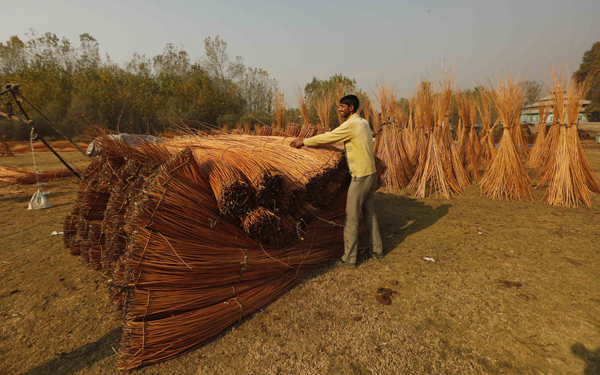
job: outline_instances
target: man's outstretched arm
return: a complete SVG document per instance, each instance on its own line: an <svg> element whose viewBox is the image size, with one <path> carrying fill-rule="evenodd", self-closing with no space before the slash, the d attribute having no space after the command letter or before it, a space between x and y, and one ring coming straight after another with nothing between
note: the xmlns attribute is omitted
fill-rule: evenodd
<svg viewBox="0 0 600 375"><path fill-rule="evenodd" d="M350 127L346 125L342 125L332 131L309 138L304 139L300 138L295 139L290 143L290 147L299 148L303 146L315 147L316 146L334 144L339 142L343 142L347 141L351 139L352 132Z"/></svg>

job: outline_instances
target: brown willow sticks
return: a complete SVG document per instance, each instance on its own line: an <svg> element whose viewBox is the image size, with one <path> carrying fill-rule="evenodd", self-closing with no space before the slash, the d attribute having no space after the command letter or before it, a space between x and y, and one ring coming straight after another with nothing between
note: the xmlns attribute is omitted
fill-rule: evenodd
<svg viewBox="0 0 600 375"><path fill-rule="evenodd" d="M532 199L531 181L523 165L518 151L512 138L511 128L515 126L520 127L519 117L523 102L523 94L521 86L509 75L504 78L498 78L495 88L490 97L500 116L503 127L503 133L494 157L480 182L483 194L492 199L507 199L528 200Z"/></svg>
<svg viewBox="0 0 600 375"><path fill-rule="evenodd" d="M453 75L445 72L444 77L440 84L440 93L433 95L429 83L421 84L417 97L415 108L415 122L421 122L420 128L425 130L416 134L423 140L414 144L419 154L418 162L415 173L408 187L410 189L415 190L415 196L424 197L428 195L440 195L446 198L462 194L461 182L467 179L463 166L458 157L450 131L449 117L453 96Z"/></svg>
<svg viewBox="0 0 600 375"><path fill-rule="evenodd" d="M580 143L576 123L583 104L584 99L591 85L591 80L578 83L571 81L566 88L565 119L559 127L558 143L555 152L554 163L547 191L545 195L549 205L568 207L576 207L582 204L591 207L591 198L593 191L598 191L600 185L596 176L588 162Z"/></svg>
<svg viewBox="0 0 600 375"><path fill-rule="evenodd" d="M103 155L94 160L80 186L80 204L77 212L67 218L65 227L73 228L73 221L85 222L78 247L93 267L100 267L109 277L113 302L124 310L124 324L119 363L121 369L129 369L175 357L212 338L225 328L269 302L297 282L310 269L340 255L342 250L342 226L349 175L340 151L334 148L292 149L284 137L252 137L237 135L202 138L183 144L179 139L152 146L143 144L133 148L117 142L106 142ZM306 194L303 203L293 208L271 210L256 203L247 215L236 219L222 213L222 206L229 199L244 199L234 194L226 195L223 190L231 179L247 182L253 190L261 184L250 184L251 177L263 177L267 171L271 176L281 176L284 182L282 190L272 196L286 196L294 185L316 194ZM95 204L88 197L109 194L103 215L96 215ZM258 167L241 168L241 158L269 169L257 173ZM257 226L261 229L243 231L244 226ZM378 175L385 170L377 158ZM266 189L278 189L273 184Z"/></svg>
<svg viewBox="0 0 600 375"><path fill-rule="evenodd" d="M539 121L538 132L533 146L531 149L528 160L529 165L535 169L540 165L541 161L542 152L546 139L546 122L549 110L549 106L540 104L539 107Z"/></svg>
<svg viewBox="0 0 600 375"><path fill-rule="evenodd" d="M493 130L496 124L492 128L491 123L491 117L490 94L486 92L489 90L483 90L477 109L482 120L482 127L480 157L481 162L485 166L489 164L493 157L495 152L493 134Z"/></svg>
<svg viewBox="0 0 600 375"><path fill-rule="evenodd" d="M551 92L552 101L551 106L553 116L552 119L552 124L545 138L545 140L539 152L539 162L534 171L539 177L536 189L539 189L549 184L554 172L557 154L556 151L559 145L560 129L561 124L565 124L566 120L566 112L565 83L566 81L564 69L560 67L556 69L552 67L551 72L552 84L552 88L547 91Z"/></svg>
<svg viewBox="0 0 600 375"><path fill-rule="evenodd" d="M405 147L401 129L396 121L391 121L395 117L396 109L396 97L393 89L388 82L379 82L377 88L377 98L380 104L382 117L384 122L381 126L381 131L377 136L377 147L375 147L375 155L381 159L388 168L386 172L383 176L383 184L391 191L398 191L407 186L414 174L413 166Z"/></svg>

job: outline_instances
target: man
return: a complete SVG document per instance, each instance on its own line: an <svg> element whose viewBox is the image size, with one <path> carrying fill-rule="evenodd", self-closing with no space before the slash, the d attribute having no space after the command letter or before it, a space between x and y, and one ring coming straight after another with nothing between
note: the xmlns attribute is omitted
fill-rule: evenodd
<svg viewBox="0 0 600 375"><path fill-rule="evenodd" d="M296 148L304 146L312 147L343 142L349 168L352 178L348 192L346 207L346 219L344 229L344 238L345 252L340 263L341 268L356 268L356 262L358 250L358 233L360 216L362 210L363 220L369 236L369 246L374 255L381 259L383 255L382 244L376 214L374 208L374 194L377 182L377 178L374 157L372 132L368 122L358 115L359 99L354 95L347 95L340 100L338 110L345 122L332 131L305 139L298 138L292 141L290 145Z"/></svg>

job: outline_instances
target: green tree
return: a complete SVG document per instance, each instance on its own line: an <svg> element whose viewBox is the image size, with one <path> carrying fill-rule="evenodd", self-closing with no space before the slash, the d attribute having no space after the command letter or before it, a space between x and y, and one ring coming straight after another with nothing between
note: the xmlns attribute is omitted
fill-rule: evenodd
<svg viewBox="0 0 600 375"><path fill-rule="evenodd" d="M543 89L542 85L540 85L538 81L529 80L522 82L524 97L524 105L528 105L533 103L537 101L542 97Z"/></svg>
<svg viewBox="0 0 600 375"><path fill-rule="evenodd" d="M588 94L588 98L591 102L586 109L587 116L589 121L600 121L600 41L594 43L590 49L584 53L579 69L574 73L573 77L577 82L581 82L587 79L592 79L593 85Z"/></svg>
<svg viewBox="0 0 600 375"><path fill-rule="evenodd" d="M306 84L304 90L306 103L309 110L309 114L310 122L314 124L319 122L316 110L316 105L317 99L329 93L335 98L335 92L338 87L342 90L342 95L357 94L356 80L342 75L343 74L335 74L327 80L320 80L314 77L310 83ZM330 124L338 124L337 109L336 103L333 103L330 115Z"/></svg>
<svg viewBox="0 0 600 375"><path fill-rule="evenodd" d="M0 74L7 79L10 77L15 77L21 74L26 70L28 65L27 60L27 45L17 36L12 36L6 43L0 42Z"/></svg>
<svg viewBox="0 0 600 375"><path fill-rule="evenodd" d="M245 73L245 67L241 56L237 56L235 60L231 60L227 52L227 43L218 36L213 39L209 36L204 40L205 48L205 56L201 63L202 68L212 77L216 80L219 91L223 94L228 95L233 88L232 85Z"/></svg>
<svg viewBox="0 0 600 375"><path fill-rule="evenodd" d="M266 114L271 114L273 110L273 100L275 91L277 87L277 83L275 79L270 79L268 73L262 69L252 68L248 68L244 74L238 85L240 92L245 104L245 112L260 112Z"/></svg>

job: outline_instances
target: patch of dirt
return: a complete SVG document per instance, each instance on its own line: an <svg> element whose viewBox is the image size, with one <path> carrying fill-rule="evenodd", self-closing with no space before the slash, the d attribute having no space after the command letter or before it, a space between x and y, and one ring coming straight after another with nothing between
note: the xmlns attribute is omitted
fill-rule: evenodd
<svg viewBox="0 0 600 375"><path fill-rule="evenodd" d="M397 293L397 292L387 288L379 287L376 294L376 299L380 304L385 305L390 305L392 301L392 300Z"/></svg>

